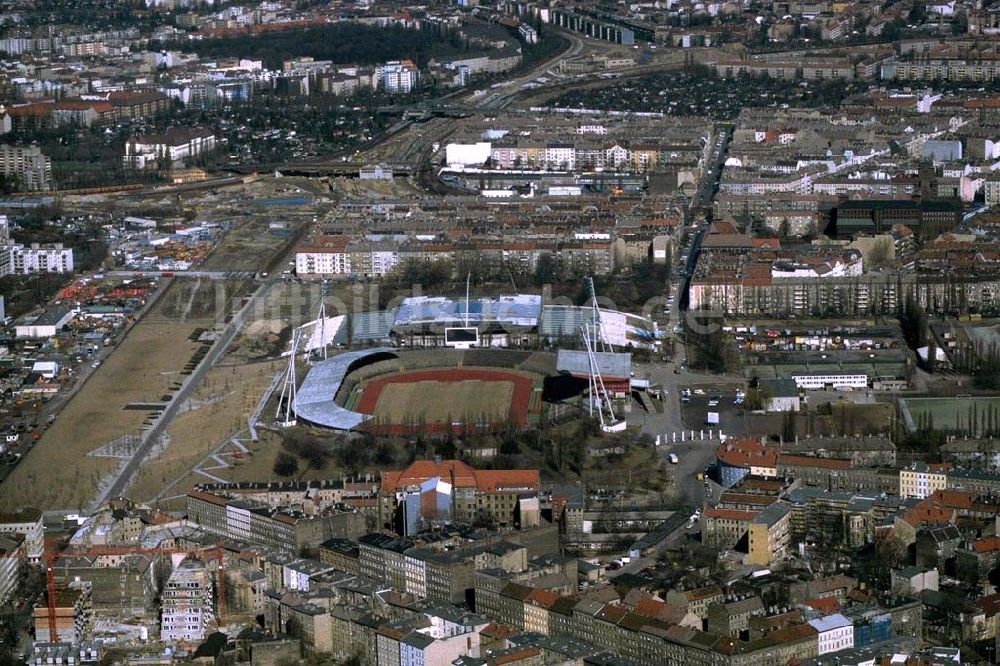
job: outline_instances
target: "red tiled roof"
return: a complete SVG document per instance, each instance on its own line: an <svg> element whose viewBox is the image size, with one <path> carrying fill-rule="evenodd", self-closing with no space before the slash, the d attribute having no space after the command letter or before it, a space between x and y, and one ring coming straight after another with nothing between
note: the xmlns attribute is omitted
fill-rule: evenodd
<svg viewBox="0 0 1000 666"><path fill-rule="evenodd" d="M1000 537L991 537L978 540L973 544L973 551L977 553L992 552L1000 550Z"/></svg>
<svg viewBox="0 0 1000 666"><path fill-rule="evenodd" d="M559 596L557 593L546 590L538 589L534 589L529 595L526 600L532 602L536 605L545 608L549 608L558 600Z"/></svg>
<svg viewBox="0 0 1000 666"><path fill-rule="evenodd" d="M518 650L506 653L492 658L492 663L496 666L503 666L503 665L537 657L541 655L541 651L535 647L525 647Z"/></svg>
<svg viewBox="0 0 1000 666"><path fill-rule="evenodd" d="M48 101L12 106L7 109L11 116L43 116L50 115L55 106L54 102Z"/></svg>
<svg viewBox="0 0 1000 666"><path fill-rule="evenodd" d="M982 597L977 600L973 603L974 606L983 610L989 616L996 615L1000 610L1000 592Z"/></svg>
<svg viewBox="0 0 1000 666"><path fill-rule="evenodd" d="M725 464L733 467L748 468L753 466L768 467L774 467L778 458L778 449L767 447L755 439L731 440L716 448L716 458Z"/></svg>
<svg viewBox="0 0 1000 666"><path fill-rule="evenodd" d="M835 597L831 596L812 599L805 601L804 604L816 610L829 615L839 612L841 608L839 603Z"/></svg>
<svg viewBox="0 0 1000 666"><path fill-rule="evenodd" d="M228 501L226 498L194 489L188 492L188 497L200 500L219 506L225 506Z"/></svg>
<svg viewBox="0 0 1000 666"><path fill-rule="evenodd" d="M644 598L635 607L634 612L640 615L647 617L654 618L658 616L662 610L666 608L666 604L653 598Z"/></svg>
<svg viewBox="0 0 1000 666"><path fill-rule="evenodd" d="M113 112L114 108L110 103L106 102L79 100L65 100L56 103L53 108L54 110L65 111L81 111L92 110L96 113L101 114Z"/></svg>
<svg viewBox="0 0 1000 666"><path fill-rule="evenodd" d="M424 460L414 462L404 470L386 472L382 473L381 490L382 495L392 494L398 489L417 485L429 479L438 477L460 488L476 488L480 491L488 493L509 492L525 492L538 491L540 484L539 470L475 470L463 462L455 460L436 462Z"/></svg>

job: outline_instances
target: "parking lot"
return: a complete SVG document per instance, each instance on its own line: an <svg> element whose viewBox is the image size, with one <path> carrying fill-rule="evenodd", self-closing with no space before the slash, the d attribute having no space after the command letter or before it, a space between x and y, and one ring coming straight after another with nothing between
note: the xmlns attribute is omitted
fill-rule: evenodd
<svg viewBox="0 0 1000 666"><path fill-rule="evenodd" d="M681 420L686 429L695 431L696 435L703 430L721 431L729 436L743 436L747 434L746 414L742 406L736 404L737 389L745 390L745 386L735 383L721 383L685 386L681 390L690 390L690 395L681 395ZM710 412L719 414L719 424L708 424L707 417Z"/></svg>

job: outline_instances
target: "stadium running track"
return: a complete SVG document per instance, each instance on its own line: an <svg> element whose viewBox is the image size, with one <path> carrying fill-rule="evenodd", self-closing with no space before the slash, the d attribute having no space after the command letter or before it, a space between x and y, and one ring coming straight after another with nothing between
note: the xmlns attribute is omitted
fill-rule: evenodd
<svg viewBox="0 0 1000 666"><path fill-rule="evenodd" d="M357 412L369 415L373 414L384 387L391 384L414 383L424 381L451 382L469 381L512 382L514 387L507 419L490 425L498 427L509 423L523 428L527 423L528 412L533 382L530 377L507 371L457 368L406 372L368 380L365 384L363 394L354 408ZM375 426L371 423L369 427L381 434L403 435L414 433L414 427L403 424L381 425ZM444 423L428 423L421 428L424 432L435 433L445 433L452 425ZM463 427L459 426L454 429L460 432Z"/></svg>

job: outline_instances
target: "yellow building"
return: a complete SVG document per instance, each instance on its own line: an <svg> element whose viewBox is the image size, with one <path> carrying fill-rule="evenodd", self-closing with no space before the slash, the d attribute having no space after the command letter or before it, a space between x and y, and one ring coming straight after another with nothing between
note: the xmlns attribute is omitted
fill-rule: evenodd
<svg viewBox="0 0 1000 666"><path fill-rule="evenodd" d="M921 499L928 497L938 490L945 490L947 482L947 466L934 464L929 465L922 462L913 462L910 467L900 470L899 479L899 496L904 497L915 497Z"/></svg>
<svg viewBox="0 0 1000 666"><path fill-rule="evenodd" d="M757 566L768 566L784 557L790 543L790 509L787 505L780 503L774 503L759 513L750 523L748 529L748 551L747 564Z"/></svg>

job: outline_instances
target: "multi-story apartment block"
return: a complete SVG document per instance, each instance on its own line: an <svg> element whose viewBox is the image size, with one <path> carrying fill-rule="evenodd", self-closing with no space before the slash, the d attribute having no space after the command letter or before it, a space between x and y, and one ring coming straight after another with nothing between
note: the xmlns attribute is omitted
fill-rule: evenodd
<svg viewBox="0 0 1000 666"><path fill-rule="evenodd" d="M213 132L207 129L190 127L173 127L160 134L143 135L132 138L126 144L124 159L125 167L141 169L163 165L169 167L211 152L215 149L216 138Z"/></svg>
<svg viewBox="0 0 1000 666"><path fill-rule="evenodd" d="M809 621L810 625L818 632L818 652L820 656L829 653L854 648L854 627L851 621L840 613Z"/></svg>
<svg viewBox="0 0 1000 666"><path fill-rule="evenodd" d="M162 602L161 639L167 642L200 643L207 636L209 627L214 623L214 606L212 578L205 564L199 560L188 557L171 574L165 585Z"/></svg>
<svg viewBox="0 0 1000 666"><path fill-rule="evenodd" d="M349 239L345 237L331 236L318 236L313 244L297 248L295 258L295 267L297 276L334 275L349 275L353 273L351 259L351 254L348 250Z"/></svg>
<svg viewBox="0 0 1000 666"><path fill-rule="evenodd" d="M747 532L751 523L757 517L757 512L710 507L706 507L701 518L703 525L703 537L705 544L722 549L732 549Z"/></svg>
<svg viewBox="0 0 1000 666"><path fill-rule="evenodd" d="M441 461L416 461L404 470L383 473L379 495L379 514L381 523L395 524L399 533L410 533L407 528L421 522L435 522L468 523L484 517L499 525L513 526L520 523L517 511L519 497L538 495L540 479L538 470L476 470L457 460ZM437 499L431 504L430 495Z"/></svg>
<svg viewBox="0 0 1000 666"><path fill-rule="evenodd" d="M22 534L25 538L24 546L27 562L36 565L41 563L44 553L44 527L42 511L32 508L24 508L14 512L0 513L0 534Z"/></svg>
<svg viewBox="0 0 1000 666"><path fill-rule="evenodd" d="M158 567L162 562L152 555L143 553L131 553L114 557L87 555L74 555L61 557L53 563L53 575L58 585L87 584L91 591L90 602L94 617L116 621L133 618L147 618L155 611L154 599L159 576Z"/></svg>
<svg viewBox="0 0 1000 666"><path fill-rule="evenodd" d="M904 497L913 497L924 499L939 490L944 490L947 486L947 468L943 465L925 463L920 460L899 471L899 496Z"/></svg>
<svg viewBox="0 0 1000 666"><path fill-rule="evenodd" d="M355 537L365 532L365 517L359 510L342 507L330 507L324 511L311 514L285 508L276 508L265 504L239 499L233 499L199 490L191 490L187 496L187 506L188 518L210 532L264 547L286 551L297 552L305 546L315 546L332 537Z"/></svg>
<svg viewBox="0 0 1000 666"><path fill-rule="evenodd" d="M376 67L375 77L377 81L377 86L391 94L408 94L416 88L419 80L419 70L411 60L389 61Z"/></svg>
<svg viewBox="0 0 1000 666"><path fill-rule="evenodd" d="M0 144L0 173L19 179L24 189L31 191L43 191L51 189L51 159L42 153L38 146L15 146L7 144Z"/></svg>
<svg viewBox="0 0 1000 666"><path fill-rule="evenodd" d="M37 243L32 243L29 247L19 244L0 245L0 254L5 255L0 261L0 275L4 274L4 270L12 274L21 275L37 273L71 273L74 269L73 260L74 256L73 249L64 247L60 242L49 246L43 246Z"/></svg>
<svg viewBox="0 0 1000 666"><path fill-rule="evenodd" d="M0 535L0 604L6 604L11 601L19 589L24 575L26 562L25 545L26 541L24 535L19 533L8 533Z"/></svg>
<svg viewBox="0 0 1000 666"><path fill-rule="evenodd" d="M787 505L780 503L774 503L763 510L751 521L748 527L748 564L766 567L783 558L791 545L790 538L790 509Z"/></svg>

